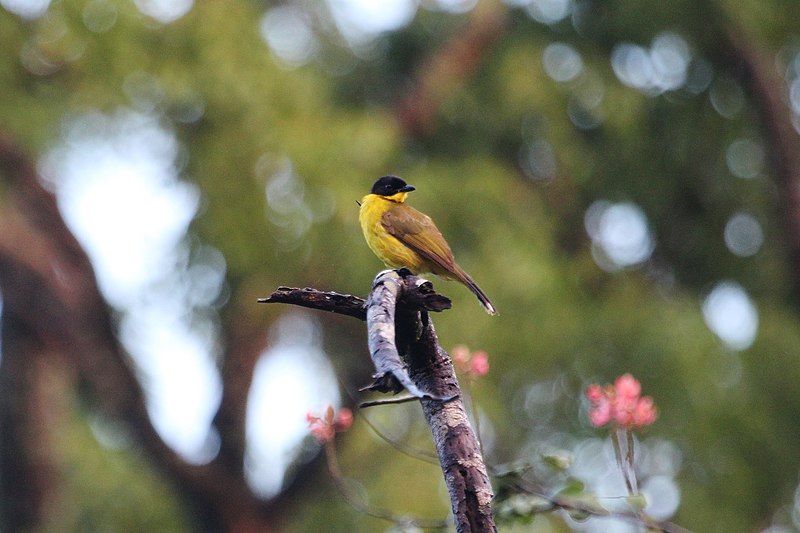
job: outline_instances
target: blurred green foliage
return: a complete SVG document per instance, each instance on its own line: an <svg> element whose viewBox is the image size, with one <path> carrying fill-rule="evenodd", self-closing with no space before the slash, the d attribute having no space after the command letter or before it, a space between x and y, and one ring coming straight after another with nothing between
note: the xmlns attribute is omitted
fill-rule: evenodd
<svg viewBox="0 0 800 533"><path fill-rule="evenodd" d="M472 390L494 437L487 456L494 465L521 459L553 435L596 436L582 412L581 391L590 382L606 382L627 371L636 375L660 408L660 418L644 438L674 441L684 458L676 479L682 496L674 521L697 531L749 531L789 515L799 474L800 329L769 170L752 180L737 179L726 169L725 150L735 138L760 136L757 111L748 100L733 118L722 117L709 102L708 89L648 95L619 83L608 60L615 44L629 41L645 46L660 32L674 31L687 41L695 57L714 58L713 42L722 25L710 3L645 1L579 2L585 23L575 28L568 19L548 27L513 9L508 30L485 55L477 72L441 105L432 133L421 140L405 138L392 113L417 66L466 21L468 16L421 9L410 26L378 38L367 59L357 58L322 26L318 60L290 69L272 54L258 32L265 5L259 2L198 2L187 15L166 26L150 20L131 3L115 3L117 20L105 33L92 32L84 24L85 1L60 0L36 21L26 21L0 8L0 126L40 152L58 141L63 120L95 110L112 113L125 106L142 109L132 85L138 79L156 80L160 97L150 111L178 135L189 156L182 177L199 185L203 203L190 233L225 254L232 297L223 318L242 312L265 325L286 310L250 305L277 285L311 286L364 295L380 265L362 241L355 204L378 175L395 172L417 187L411 204L434 217L462 264L493 299L502 316L488 319L463 287L434 280L438 290L454 298L454 309L434 318L444 346L460 343L490 351L492 372ZM102 450L92 439L80 412L63 439L73 512L62 525L66 530L181 530L187 523L167 485L154 476L141 477L142 458L131 452ZM449 505L438 468L397 453L358 422L339 442L342 465L375 504L421 516L444 517ZM599 199L634 202L645 212L656 245L646 264L607 273L595 264L584 226L585 209ZM756 343L740 353L726 348L704 324L700 303L713 284L733 278L749 292L759 312ZM557 39L574 47L603 92L597 128L577 129L567 111L580 93L581 83L556 83L544 73L541 59L544 48ZM378 530L387 526L348 507L323 477L293 504L294 531ZM719 3L771 57L800 33L794 1ZM354 389L369 363L361 328L321 316L328 352L346 386ZM737 210L748 210L761 224L766 240L758 254L741 259L728 251L722 238L726 221ZM265 187L280 172L290 172L306 210L276 213L265 201ZM519 167L519 154L534 140L545 140L553 149L555 177L530 180ZM405 415L415 421L405 438L418 447L430 446L417 408L407 405ZM558 393L534 410L525 400L531 386L559 382ZM554 517L538 517L530 528L546 530L566 527ZM204 113L196 122L180 121L199 102ZM391 429L391 414L367 413ZM343 73L331 74L334 59L349 65ZM729 79L715 66L713 82Z"/></svg>

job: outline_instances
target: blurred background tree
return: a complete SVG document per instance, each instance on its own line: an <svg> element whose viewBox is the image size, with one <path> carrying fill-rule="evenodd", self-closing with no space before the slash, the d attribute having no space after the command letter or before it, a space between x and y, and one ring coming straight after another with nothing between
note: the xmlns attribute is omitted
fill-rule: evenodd
<svg viewBox="0 0 800 533"><path fill-rule="evenodd" d="M305 413L329 403L351 405L371 372L363 326L345 318L258 306L254 301L279 285L312 286L363 295L380 265L362 241L355 204L378 175L395 172L417 187L411 202L436 220L462 264L491 296L502 316L489 319L462 287L434 280L439 291L454 298L454 309L435 318L441 341L489 350L492 370L474 389L488 461L496 466L560 450L573 458L569 472L603 497L625 494L608 442L588 425L583 387L631 371L657 400L661 418L642 438L639 471L650 514L702 532L799 528L800 353L800 20L791 1L471 0L356 0L194 3L190 0L0 0L0 286L2 290L2 520L6 530L257 529L385 530L387 524L360 514L338 497L305 425ZM396 452L359 415L352 430L340 438L341 463L357 491L400 513L442 518L449 508L438 468ZM417 406L405 404L364 413L379 431L415 447L431 446ZM521 530L622 530L631 526L598 518L579 524L560 516L541 516Z"/></svg>

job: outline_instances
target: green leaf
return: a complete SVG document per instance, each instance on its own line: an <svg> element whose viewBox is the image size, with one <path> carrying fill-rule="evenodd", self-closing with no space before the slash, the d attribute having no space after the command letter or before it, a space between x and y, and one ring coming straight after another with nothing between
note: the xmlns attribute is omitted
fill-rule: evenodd
<svg viewBox="0 0 800 533"><path fill-rule="evenodd" d="M511 463L513 464L501 465L495 469L493 484L496 492L496 501L502 500L511 495L519 493L518 485L520 484L523 474L533 467L528 463Z"/></svg>
<svg viewBox="0 0 800 533"><path fill-rule="evenodd" d="M585 493L575 499L576 503L579 503L582 508L587 512L594 515L607 515L609 512L600 502L597 496L592 493Z"/></svg>
<svg viewBox="0 0 800 533"><path fill-rule="evenodd" d="M515 517L527 517L553 509L554 505L551 501L538 495L524 494L516 494L503 501L498 507L498 514L508 518Z"/></svg>
<svg viewBox="0 0 800 533"><path fill-rule="evenodd" d="M646 498L643 494L639 493L627 497L626 502L633 510L637 512L643 510L647 506L647 502Z"/></svg>
<svg viewBox="0 0 800 533"><path fill-rule="evenodd" d="M565 511L570 517L577 522L584 522L590 518L591 514L583 510L579 509L569 509Z"/></svg>
<svg viewBox="0 0 800 533"><path fill-rule="evenodd" d="M576 497L582 495L585 489L585 484L581 481L575 478L571 477L567 479L567 483L564 488L559 491L557 495L571 497Z"/></svg>
<svg viewBox="0 0 800 533"><path fill-rule="evenodd" d="M554 453L541 456L545 464L557 471L562 472L568 469L571 465L572 461L572 457L566 453Z"/></svg>

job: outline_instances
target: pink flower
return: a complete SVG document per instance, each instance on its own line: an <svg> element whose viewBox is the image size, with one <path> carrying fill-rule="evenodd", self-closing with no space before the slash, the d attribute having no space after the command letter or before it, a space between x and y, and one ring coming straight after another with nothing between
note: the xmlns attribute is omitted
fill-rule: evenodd
<svg viewBox="0 0 800 533"><path fill-rule="evenodd" d="M484 376L488 374L489 370L488 354L484 351L478 351L473 354L470 366L470 372L475 376Z"/></svg>
<svg viewBox="0 0 800 533"><path fill-rule="evenodd" d="M464 345L458 345L453 347L452 352L452 358L455 362L460 363L467 363L470 358L470 352L468 347Z"/></svg>
<svg viewBox="0 0 800 533"><path fill-rule="evenodd" d="M614 386L617 396L631 398L640 396L641 390L641 385L631 374L627 373L616 379Z"/></svg>
<svg viewBox="0 0 800 533"><path fill-rule="evenodd" d="M354 416L351 410L346 408L342 408L336 415L334 422L334 427L337 432L345 431L351 427L353 423Z"/></svg>
<svg viewBox="0 0 800 533"><path fill-rule="evenodd" d="M321 421L315 423L311 425L310 430L311 434L321 443L325 443L331 441L335 435L335 431L333 427L328 425Z"/></svg>
<svg viewBox="0 0 800 533"><path fill-rule="evenodd" d="M601 427L610 422L612 418L612 406L611 402L607 397L603 396L595 403L589 413L589 416L591 424L596 427Z"/></svg>
<svg viewBox="0 0 800 533"><path fill-rule="evenodd" d="M341 409L338 413L334 413L333 406L328 406L323 417L319 417L310 412L306 416L310 432L320 443L326 443L332 440L337 432L341 432L345 431L351 427L353 422L353 414L351 410L346 408Z"/></svg>
<svg viewBox="0 0 800 533"><path fill-rule="evenodd" d="M595 384L591 384L587 389L585 393L588 400L593 403L599 402L604 396L603 389L599 385Z"/></svg>
<svg viewBox="0 0 800 533"><path fill-rule="evenodd" d="M654 405L654 403L651 397L642 397L639 401L632 415L633 419L632 421L634 426L642 427L650 425L657 419L657 411Z"/></svg>
<svg viewBox="0 0 800 533"><path fill-rule="evenodd" d="M601 427L613 421L617 426L629 429L640 428L650 425L657 419L657 411L651 397L640 397L641 391L641 384L628 373L616 379L614 386L608 385L604 388L596 384L590 385L586 390L585 394L591 405L589 412L589 418L592 425L596 427Z"/></svg>
<svg viewBox="0 0 800 533"><path fill-rule="evenodd" d="M452 360L455 367L458 372L474 378L484 376L488 374L490 366L488 360L488 354L484 351L479 351L471 352L467 346L463 345L458 345L452 348Z"/></svg>
<svg viewBox="0 0 800 533"><path fill-rule="evenodd" d="M631 425L633 420L633 413L638 403L638 396L627 396L621 395L617 392L616 396L614 399L614 418L618 426L627 427Z"/></svg>

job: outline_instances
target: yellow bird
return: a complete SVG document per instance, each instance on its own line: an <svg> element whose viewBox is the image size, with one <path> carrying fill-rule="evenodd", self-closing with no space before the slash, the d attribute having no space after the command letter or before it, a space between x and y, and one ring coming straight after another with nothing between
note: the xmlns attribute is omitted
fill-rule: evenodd
<svg viewBox="0 0 800 533"><path fill-rule="evenodd" d="M455 262L453 254L448 244L430 217L409 206L404 203L409 193L416 189L397 176L383 176L375 182L370 193L362 198L359 219L367 243L372 250L388 267L396 269L405 267L416 274L432 273L445 279L460 281L475 294L487 312L492 315L498 314L490 300L466 272Z"/></svg>

